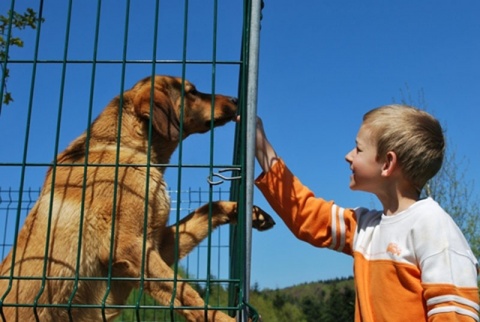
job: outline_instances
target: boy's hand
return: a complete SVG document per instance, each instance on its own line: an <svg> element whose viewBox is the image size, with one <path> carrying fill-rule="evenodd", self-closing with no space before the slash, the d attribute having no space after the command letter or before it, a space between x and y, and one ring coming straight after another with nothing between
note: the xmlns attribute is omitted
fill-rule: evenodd
<svg viewBox="0 0 480 322"><path fill-rule="evenodd" d="M261 118L257 116L256 119L256 158L259 164L264 172L268 172L272 166L278 159L277 155L273 147L267 139L263 124ZM235 120L236 122L240 122L240 116L237 116Z"/></svg>

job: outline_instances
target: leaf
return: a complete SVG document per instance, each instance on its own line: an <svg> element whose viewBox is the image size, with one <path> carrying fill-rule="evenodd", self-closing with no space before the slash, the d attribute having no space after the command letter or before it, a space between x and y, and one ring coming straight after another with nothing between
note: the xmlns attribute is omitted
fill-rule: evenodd
<svg viewBox="0 0 480 322"><path fill-rule="evenodd" d="M6 105L10 104L9 103L14 101L10 92L6 92L4 95L3 102Z"/></svg>
<svg viewBox="0 0 480 322"><path fill-rule="evenodd" d="M13 45L19 47L23 47L24 43L20 38L16 37L12 37L10 40L10 45Z"/></svg>
<svg viewBox="0 0 480 322"><path fill-rule="evenodd" d="M7 81L9 77L9 69L7 68L8 56L6 52L6 47L10 45L11 46L24 47L24 41L19 37L14 37L12 33L14 29L22 30L28 27L32 29L36 29L38 23L45 21L37 17L37 13L32 9L28 8L23 15L15 11L9 11L7 15L0 15L0 66L3 73L2 77L2 81L4 93L2 100L3 104L7 105L14 101L11 93L7 91ZM5 34L8 29L7 34Z"/></svg>

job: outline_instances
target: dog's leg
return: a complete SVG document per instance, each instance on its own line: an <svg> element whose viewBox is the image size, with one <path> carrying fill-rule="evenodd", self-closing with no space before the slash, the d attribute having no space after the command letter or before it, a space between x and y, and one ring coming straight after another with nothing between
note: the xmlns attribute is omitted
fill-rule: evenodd
<svg viewBox="0 0 480 322"><path fill-rule="evenodd" d="M182 314L189 321L199 321L206 322L205 317L211 322L215 321L222 322L231 322L235 320L224 313L214 310L208 310L206 315L204 310L199 310L198 307L205 307L205 303L200 296L188 283L179 281L179 276L177 275L176 286L173 281L175 274L171 269L160 257L158 253L151 251L147 260L147 274L149 278L159 278L163 279L167 278L172 279L172 282L165 282L149 281L145 284L146 290L151 296L164 303L169 303L172 299L172 294L175 294L174 303L174 307L197 307L197 310L178 309L178 313Z"/></svg>
<svg viewBox="0 0 480 322"><path fill-rule="evenodd" d="M144 273L145 279L143 283L145 292L147 293L157 301L165 306L174 305L175 311L184 316L188 321L195 322L199 321L206 322L232 322L236 320L230 317L226 314L215 310L206 310L205 303L198 293L187 283L182 281L181 277L175 274L171 267L167 265L155 248L147 241L145 257L145 266ZM119 249L123 259L115 260L113 264L115 275L136 277L140 276L140 268L137 263L141 263L141 250L131 246ZM196 309L186 309L186 307L191 307Z"/></svg>
<svg viewBox="0 0 480 322"><path fill-rule="evenodd" d="M173 265L175 258L175 243L178 243L178 255L176 259L178 260L184 257L204 239L212 231L220 225L228 223L237 223L237 203L230 201L217 201L210 204L206 204L197 209L184 218L177 224L170 226L163 232L162 241L160 247L160 253L163 259L169 266ZM269 229L275 224L274 220L266 213L261 208L254 206L252 216L252 223L253 227L261 231ZM209 218L209 213L211 213L211 230L208 224Z"/></svg>

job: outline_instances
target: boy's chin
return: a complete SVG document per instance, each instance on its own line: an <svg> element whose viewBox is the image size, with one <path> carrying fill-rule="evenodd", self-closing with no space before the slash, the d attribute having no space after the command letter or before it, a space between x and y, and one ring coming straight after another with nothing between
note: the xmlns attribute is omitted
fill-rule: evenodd
<svg viewBox="0 0 480 322"><path fill-rule="evenodd" d="M349 188L352 190L358 190L358 188L356 183L352 178L349 183Z"/></svg>
<svg viewBox="0 0 480 322"><path fill-rule="evenodd" d="M350 183L349 188L351 189L349 190L356 191L365 191L367 190L363 190L360 186L359 188L359 185L354 183Z"/></svg>

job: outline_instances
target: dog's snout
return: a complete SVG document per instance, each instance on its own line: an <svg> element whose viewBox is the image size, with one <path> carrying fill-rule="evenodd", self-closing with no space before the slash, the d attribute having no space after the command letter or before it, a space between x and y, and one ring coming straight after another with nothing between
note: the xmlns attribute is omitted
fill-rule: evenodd
<svg viewBox="0 0 480 322"><path fill-rule="evenodd" d="M237 104L238 102L238 98L234 97L230 97L230 101L234 104Z"/></svg>

